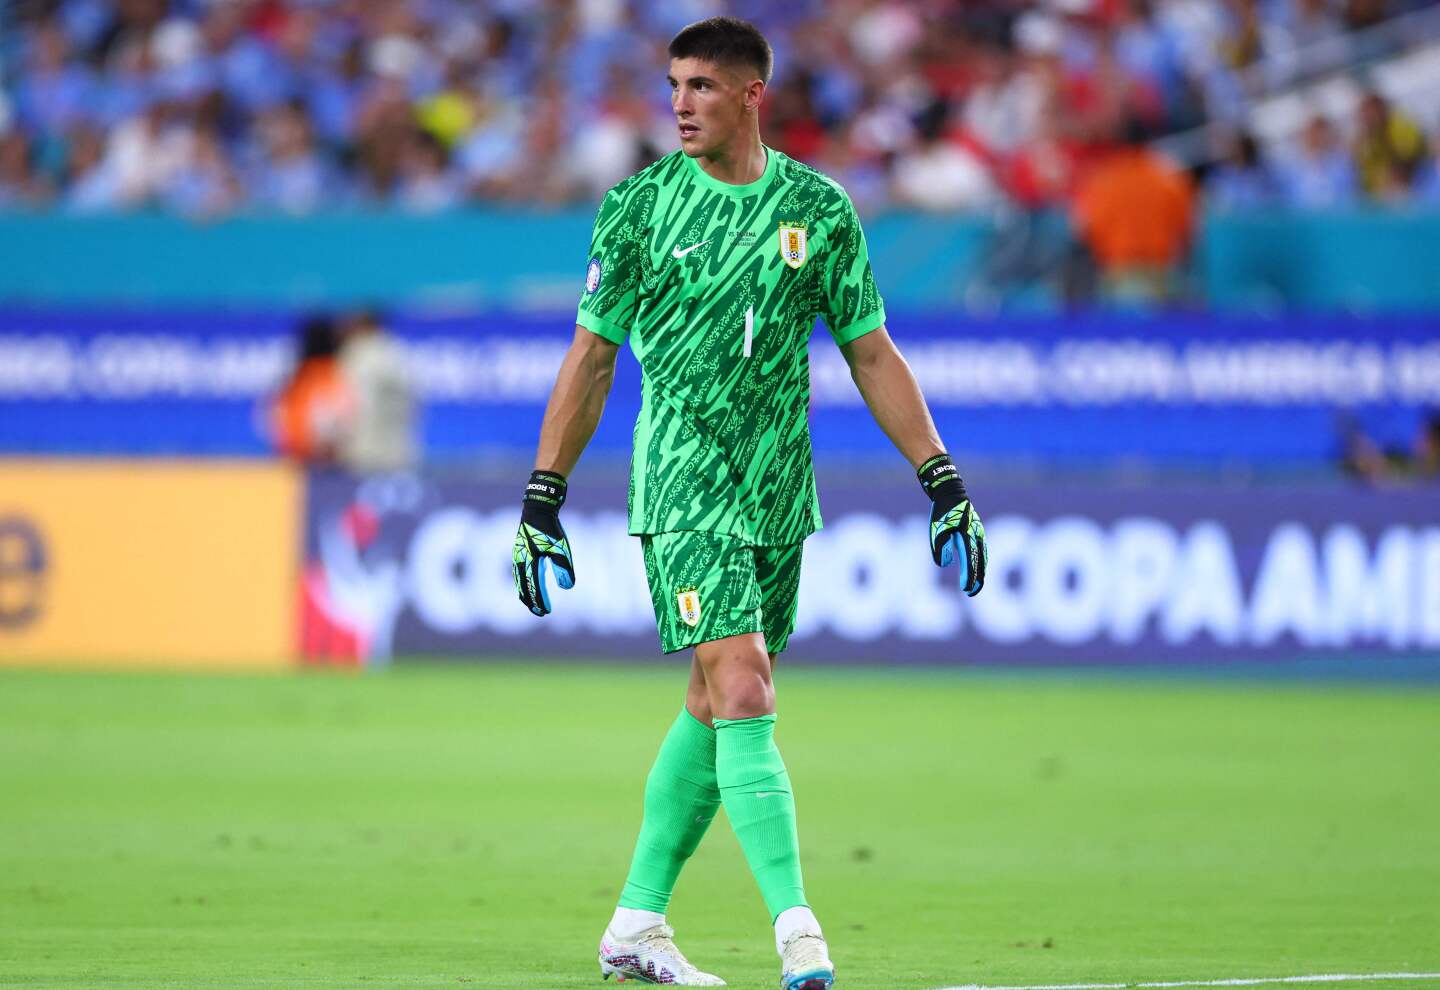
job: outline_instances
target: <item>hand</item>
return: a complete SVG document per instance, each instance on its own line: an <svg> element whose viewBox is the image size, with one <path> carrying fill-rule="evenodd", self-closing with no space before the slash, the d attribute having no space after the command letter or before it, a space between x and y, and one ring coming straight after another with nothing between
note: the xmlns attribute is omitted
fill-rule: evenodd
<svg viewBox="0 0 1440 990"><path fill-rule="evenodd" d="M930 540L933 558L937 566L946 567L958 559L964 568L961 578L961 588L967 596L974 597L983 587L988 561L988 552L983 524L970 501L957 469L948 455L941 454L928 460L917 472L922 486L932 501Z"/></svg>
<svg viewBox="0 0 1440 990"><path fill-rule="evenodd" d="M550 472L534 471L527 485L521 520L514 543L512 556L515 587L520 600L536 616L545 616L552 611L546 579L547 572L553 564L556 582L564 589L572 588L576 580L568 540L557 515L566 498L567 484L563 476Z"/></svg>

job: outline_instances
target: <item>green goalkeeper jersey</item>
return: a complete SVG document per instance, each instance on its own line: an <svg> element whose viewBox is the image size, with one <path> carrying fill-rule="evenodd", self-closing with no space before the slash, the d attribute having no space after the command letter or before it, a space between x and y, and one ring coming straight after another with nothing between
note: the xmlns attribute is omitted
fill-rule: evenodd
<svg viewBox="0 0 1440 990"><path fill-rule="evenodd" d="M731 185L707 175L696 161L678 150L614 187L605 195L596 220L577 324L619 345L628 337L643 372L642 406L635 428L629 499L629 529L635 535L697 530L730 535L754 545L773 546L799 542L821 526L808 427L809 385L808 342L818 315L840 345L881 327L885 313L874 282L861 226L844 188L819 172L768 148L766 168L758 181Z"/></svg>

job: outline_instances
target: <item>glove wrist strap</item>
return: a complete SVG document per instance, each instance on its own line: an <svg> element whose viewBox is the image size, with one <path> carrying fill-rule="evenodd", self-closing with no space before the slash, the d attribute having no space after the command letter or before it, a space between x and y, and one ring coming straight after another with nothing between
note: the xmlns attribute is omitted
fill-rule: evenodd
<svg viewBox="0 0 1440 990"><path fill-rule="evenodd" d="M525 490L525 501L536 503L557 511L562 507L566 499L568 487L565 477L555 472L536 470L531 474Z"/></svg>
<svg viewBox="0 0 1440 990"><path fill-rule="evenodd" d="M957 468L948 454L939 454L925 461L917 471L917 477L923 489L933 502L941 494L957 494L962 499L966 497L965 487Z"/></svg>

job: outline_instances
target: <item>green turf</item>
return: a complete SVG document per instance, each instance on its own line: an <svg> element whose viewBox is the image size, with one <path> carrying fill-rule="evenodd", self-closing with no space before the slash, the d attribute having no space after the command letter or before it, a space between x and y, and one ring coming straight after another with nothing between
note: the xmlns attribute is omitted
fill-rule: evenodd
<svg viewBox="0 0 1440 990"><path fill-rule="evenodd" d="M370 677L0 673L0 985L32 987L601 987L592 952L624 877L650 756L678 707L683 676L676 670L537 666L399 670ZM829 935L844 990L920 990L966 983L1008 984L1440 970L1440 694L1431 690L953 674L849 674L796 670L781 673L779 739L796 784L808 890ZM774 988L778 971L764 910L723 815L683 877L670 915L691 958L739 987Z"/></svg>

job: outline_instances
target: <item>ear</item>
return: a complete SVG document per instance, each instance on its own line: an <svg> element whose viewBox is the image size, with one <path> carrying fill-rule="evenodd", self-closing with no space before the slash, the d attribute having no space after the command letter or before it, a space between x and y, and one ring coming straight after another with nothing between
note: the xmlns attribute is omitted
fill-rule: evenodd
<svg viewBox="0 0 1440 990"><path fill-rule="evenodd" d="M758 78L751 81L745 86L743 103L746 110L757 111L763 100L766 89L766 83Z"/></svg>

